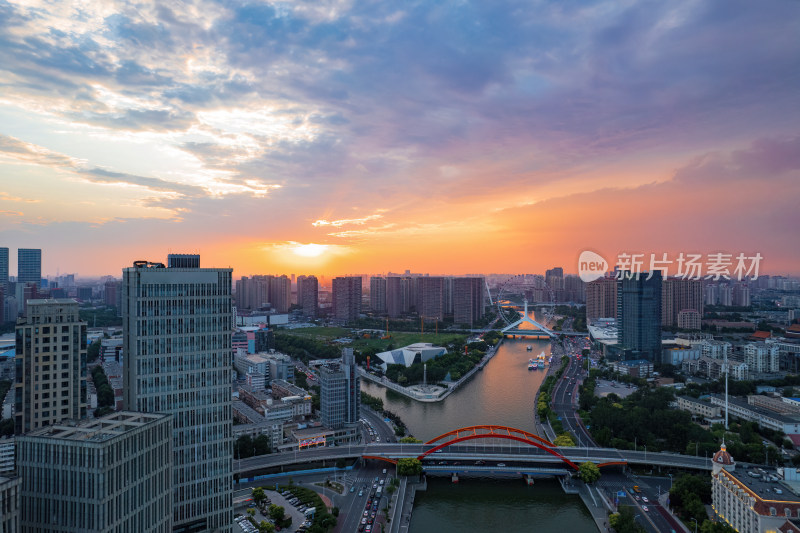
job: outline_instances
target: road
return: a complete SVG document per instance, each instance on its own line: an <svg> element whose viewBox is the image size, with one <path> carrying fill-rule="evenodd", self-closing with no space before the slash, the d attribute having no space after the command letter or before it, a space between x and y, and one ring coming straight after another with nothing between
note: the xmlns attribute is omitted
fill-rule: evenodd
<svg viewBox="0 0 800 533"><path fill-rule="evenodd" d="M364 441L365 443L374 441L387 443L396 442L393 426L385 421L382 416L381 416L368 407L362 406L361 411L362 418L366 419L372 428L380 438L380 440L370 438L368 430L366 433Z"/></svg>
<svg viewBox="0 0 800 533"><path fill-rule="evenodd" d="M654 477L640 478L632 478L624 474L616 472L604 473L597 484L600 489L613 503L616 497L620 507L628 506L633 508L634 515L638 515L637 522L648 530L657 533L668 533L672 530L682 531L680 526L658 502L658 497L662 494L669 491L671 479ZM633 490L633 486L638 486L640 490L637 494ZM625 496L617 497L617 492L624 492Z"/></svg>
<svg viewBox="0 0 800 533"><path fill-rule="evenodd" d="M581 361L570 355L564 374L554 387L552 397L552 407L566 429L576 437L578 446L597 446L591 435L576 412L578 400L578 389L583 379L587 375Z"/></svg>

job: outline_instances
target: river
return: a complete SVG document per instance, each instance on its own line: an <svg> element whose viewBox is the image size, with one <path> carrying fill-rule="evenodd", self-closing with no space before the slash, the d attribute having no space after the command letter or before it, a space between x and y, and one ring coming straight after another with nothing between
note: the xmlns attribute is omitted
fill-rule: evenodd
<svg viewBox="0 0 800 533"><path fill-rule="evenodd" d="M475 531L536 532L596 531L596 526L578 496L565 495L555 480L537 480L533 487L526 487L522 480L500 480L463 478L457 486L442 478L429 478L428 491L417 493L409 532L414 533L461 533ZM536 393L545 376L542 370L527 371L528 360L543 351L550 357L550 343L546 340L524 339L505 339L483 371L476 372L473 378L443 401L432 403L418 402L365 380L361 382L362 390L383 400L385 408L399 415L414 436L425 442L453 429L475 425L503 425L534 432L534 401ZM530 344L532 351L525 349Z"/></svg>

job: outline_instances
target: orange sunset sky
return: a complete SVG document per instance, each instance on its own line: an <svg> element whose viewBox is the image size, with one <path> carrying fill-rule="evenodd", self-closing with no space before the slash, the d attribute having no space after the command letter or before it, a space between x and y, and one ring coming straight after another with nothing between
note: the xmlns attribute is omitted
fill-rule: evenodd
<svg viewBox="0 0 800 533"><path fill-rule="evenodd" d="M800 3L702 2L635 3L417 2L298 1L291 4L188 2L175 6L93 0L78 2L11 1L2 7L0 42L0 245L11 248L11 275L16 274L16 247L43 248L43 274L117 275L136 259L163 260L169 252L201 253L203 266L232 266L236 276L260 273L335 274L414 271L435 274L540 272L555 265L576 273L579 252L590 248L612 261L620 252L762 254L762 274L800 274L800 91Z"/></svg>

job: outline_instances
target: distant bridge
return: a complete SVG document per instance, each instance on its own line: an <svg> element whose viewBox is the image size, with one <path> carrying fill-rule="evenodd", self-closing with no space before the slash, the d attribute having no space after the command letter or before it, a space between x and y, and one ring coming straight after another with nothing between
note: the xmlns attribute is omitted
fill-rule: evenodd
<svg viewBox="0 0 800 533"><path fill-rule="evenodd" d="M535 337L542 336L546 336L551 338L557 335L551 330L528 316L528 304L527 299L524 302L524 310L521 318L500 331L505 335L515 335ZM528 324L533 326L538 329L523 329L519 327L524 324Z"/></svg>

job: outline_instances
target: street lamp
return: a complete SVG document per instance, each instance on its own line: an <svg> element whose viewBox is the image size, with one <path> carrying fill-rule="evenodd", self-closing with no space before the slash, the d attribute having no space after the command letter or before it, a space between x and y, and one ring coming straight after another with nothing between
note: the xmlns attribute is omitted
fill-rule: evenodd
<svg viewBox="0 0 800 533"><path fill-rule="evenodd" d="M692 522L693 520L695 524L695 533L697 533L698 522L697 521L695 518L691 518Z"/></svg>
<svg viewBox="0 0 800 533"><path fill-rule="evenodd" d="M669 473L668 475L670 478L670 492L672 488L673 474Z"/></svg>
<svg viewBox="0 0 800 533"><path fill-rule="evenodd" d="M645 463L647 459L646 458L646 454L647 450L646 445L643 445L644 451L644 457Z"/></svg>

